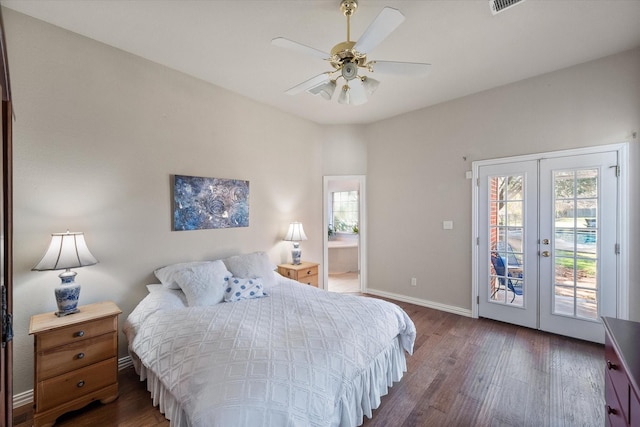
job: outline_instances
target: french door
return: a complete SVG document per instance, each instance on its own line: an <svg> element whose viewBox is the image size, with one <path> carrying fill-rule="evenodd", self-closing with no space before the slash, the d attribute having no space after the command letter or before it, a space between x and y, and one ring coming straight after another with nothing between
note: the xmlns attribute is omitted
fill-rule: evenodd
<svg viewBox="0 0 640 427"><path fill-rule="evenodd" d="M603 151L597 153L566 155L545 158L484 164L478 167L477 226L477 268L478 316L485 317L595 342L603 342L605 338L600 316L617 316L618 266L618 151Z"/></svg>

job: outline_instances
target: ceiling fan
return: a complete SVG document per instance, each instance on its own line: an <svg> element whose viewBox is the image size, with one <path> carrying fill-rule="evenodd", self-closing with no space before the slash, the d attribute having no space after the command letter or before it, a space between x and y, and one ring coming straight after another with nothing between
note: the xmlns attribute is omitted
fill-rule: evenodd
<svg viewBox="0 0 640 427"><path fill-rule="evenodd" d="M338 97L338 102L342 104L357 105L365 103L370 95L376 90L380 83L376 80L359 72L364 71L372 73L384 73L404 75L418 75L427 74L431 64L422 63L367 60L367 53L374 49L404 21L405 17L399 10L389 7L384 8L364 32L358 41L350 41L350 20L358 6L358 0L341 0L340 9L347 19L347 40L337 44L328 53L282 37L278 37L271 40L273 45L317 57L328 61L332 65L333 70L322 73L287 90L286 94L293 95L306 91L312 94L321 96L327 100L331 100L337 86L337 81L341 78L345 81Z"/></svg>

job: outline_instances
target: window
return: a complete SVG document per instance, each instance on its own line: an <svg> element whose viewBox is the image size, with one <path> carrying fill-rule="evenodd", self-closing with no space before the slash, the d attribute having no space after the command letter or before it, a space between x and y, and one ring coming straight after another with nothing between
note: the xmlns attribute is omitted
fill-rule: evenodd
<svg viewBox="0 0 640 427"><path fill-rule="evenodd" d="M345 191L341 192L332 192L332 203L331 224L334 231L339 232L358 233L359 209L359 196L358 191Z"/></svg>

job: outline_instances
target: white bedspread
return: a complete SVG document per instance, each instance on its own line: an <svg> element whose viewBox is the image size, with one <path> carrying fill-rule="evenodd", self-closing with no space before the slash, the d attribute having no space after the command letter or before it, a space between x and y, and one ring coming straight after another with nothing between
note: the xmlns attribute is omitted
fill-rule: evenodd
<svg viewBox="0 0 640 427"><path fill-rule="evenodd" d="M150 293L132 313L125 324L130 349L155 380L159 380L184 412L185 419L179 423L195 427L318 426L354 426L362 423L363 415L370 416L393 381L398 381L406 369L403 349L411 355L415 338L415 326L404 311L395 305L379 299L330 293L283 278L279 284L267 290L269 297L202 307L185 307L180 303L162 301L158 293Z"/></svg>

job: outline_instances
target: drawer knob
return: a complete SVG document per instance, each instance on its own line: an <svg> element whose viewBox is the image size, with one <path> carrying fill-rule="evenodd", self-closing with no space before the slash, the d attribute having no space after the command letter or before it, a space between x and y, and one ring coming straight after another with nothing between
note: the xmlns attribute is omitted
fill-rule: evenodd
<svg viewBox="0 0 640 427"><path fill-rule="evenodd" d="M85 384L86 383L82 380L77 383L77 387L80 388L84 386Z"/></svg>
<svg viewBox="0 0 640 427"><path fill-rule="evenodd" d="M614 414L614 416L617 412L616 409L612 408L610 405L606 405L607 414Z"/></svg>
<svg viewBox="0 0 640 427"><path fill-rule="evenodd" d="M79 359L83 359L85 356L85 354L81 352L82 353L80 353L76 356L78 360Z"/></svg>
<svg viewBox="0 0 640 427"><path fill-rule="evenodd" d="M307 275L310 275L311 274L311 270L308 270L307 273Z"/></svg>
<svg viewBox="0 0 640 427"><path fill-rule="evenodd" d="M86 334L85 333L83 330L79 330L81 331L76 332L75 336L78 337L82 337Z"/></svg>
<svg viewBox="0 0 640 427"><path fill-rule="evenodd" d="M617 368L617 366L609 360L607 360L607 368L610 370L616 370Z"/></svg>

